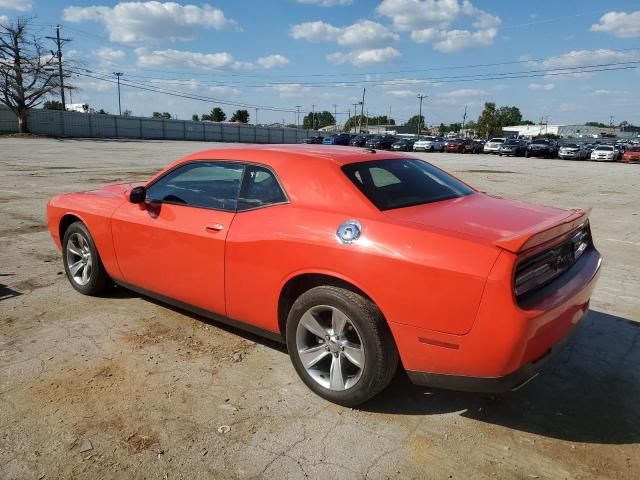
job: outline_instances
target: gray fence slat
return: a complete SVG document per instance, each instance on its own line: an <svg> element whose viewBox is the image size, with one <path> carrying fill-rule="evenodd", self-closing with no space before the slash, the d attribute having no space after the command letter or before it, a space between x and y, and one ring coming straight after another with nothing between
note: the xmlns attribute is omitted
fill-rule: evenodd
<svg viewBox="0 0 640 480"><path fill-rule="evenodd" d="M29 111L28 126L31 133L56 137L103 138L117 137L122 138L236 142L247 143L297 143L303 139L322 132L299 129L268 127L250 125L182 120L159 119L144 117L128 117L113 115L92 114L38 109ZM18 132L17 119L9 109L0 108L0 133L14 133Z"/></svg>

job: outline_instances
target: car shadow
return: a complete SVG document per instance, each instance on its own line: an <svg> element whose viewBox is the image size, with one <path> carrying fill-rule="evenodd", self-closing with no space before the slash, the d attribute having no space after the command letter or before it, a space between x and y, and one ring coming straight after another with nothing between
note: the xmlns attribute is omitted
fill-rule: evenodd
<svg viewBox="0 0 640 480"><path fill-rule="evenodd" d="M607 444L627 444L640 443L640 323L605 313L591 310L570 342L552 359L547 362L542 374L519 390L501 395L491 395L430 389L413 385L401 367L388 388L359 408L364 411L400 415L420 415L425 416L458 412L462 416L478 421L567 441ZM141 298L203 322L286 354L286 345L181 309L117 286L104 297L113 298Z"/></svg>
<svg viewBox="0 0 640 480"><path fill-rule="evenodd" d="M0 283L0 301L6 300L12 298L22 295L22 293L11 288L4 284Z"/></svg>
<svg viewBox="0 0 640 480"><path fill-rule="evenodd" d="M614 444L631 444L640 442L640 323L597 311L591 311L570 343L554 358L547 363L541 375L517 391L495 396L430 389L414 386L403 371L396 376L389 388L363 406L366 411L406 415L429 415L457 412L462 416L479 421L562 440L589 443Z"/></svg>

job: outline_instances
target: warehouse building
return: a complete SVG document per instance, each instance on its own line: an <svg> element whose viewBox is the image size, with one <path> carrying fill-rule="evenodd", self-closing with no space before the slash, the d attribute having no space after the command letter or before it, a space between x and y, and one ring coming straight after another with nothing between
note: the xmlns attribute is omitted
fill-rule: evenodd
<svg viewBox="0 0 640 480"><path fill-rule="evenodd" d="M515 136L532 138L534 137L543 136L547 134L554 135L564 138L634 138L638 137L638 132L631 131L633 128L623 132L620 128L612 127L600 127L583 125L559 124L554 125L548 124L540 124L536 125L528 125L508 126L503 128L504 134L508 136Z"/></svg>

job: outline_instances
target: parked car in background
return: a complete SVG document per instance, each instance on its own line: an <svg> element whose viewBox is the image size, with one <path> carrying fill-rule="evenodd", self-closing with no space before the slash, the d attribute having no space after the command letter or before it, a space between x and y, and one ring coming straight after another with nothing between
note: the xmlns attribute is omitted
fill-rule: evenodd
<svg viewBox="0 0 640 480"><path fill-rule="evenodd" d="M336 134L324 138L322 144L327 145L341 145L348 146L351 139L351 135L347 133L342 133Z"/></svg>
<svg viewBox="0 0 640 480"><path fill-rule="evenodd" d="M622 144L616 143L614 146L618 153L618 160L620 160L622 159L627 148L628 147L624 144Z"/></svg>
<svg viewBox="0 0 640 480"><path fill-rule="evenodd" d="M533 157L556 158L559 149L558 145L556 141L544 138L538 138L540 139L535 139L529 144L525 153L525 157Z"/></svg>
<svg viewBox="0 0 640 480"><path fill-rule="evenodd" d="M359 147L365 147L365 146L367 139L371 137L370 135L361 134L357 134L350 139L349 144L350 146Z"/></svg>
<svg viewBox="0 0 640 480"><path fill-rule="evenodd" d="M425 136L427 137L421 137L415 142L413 147L414 151L443 151L444 147L444 139L439 137Z"/></svg>
<svg viewBox="0 0 640 480"><path fill-rule="evenodd" d="M630 146L625 152L622 158L623 161L627 163L640 163L640 146Z"/></svg>
<svg viewBox="0 0 640 480"><path fill-rule="evenodd" d="M507 139L501 146L499 150L499 156L524 156L527 148L527 144L525 140L511 139Z"/></svg>
<svg viewBox="0 0 640 480"><path fill-rule="evenodd" d="M595 148L595 145L590 143L586 143L588 144L584 144L584 148L587 160L589 158L590 158L592 152Z"/></svg>
<svg viewBox="0 0 640 480"><path fill-rule="evenodd" d="M599 275L601 257L592 240L588 211L559 209L491 196L476 190L429 163L400 154L331 147L270 145L207 150L179 159L145 182L112 184L92 191L57 195L46 206L47 223L70 285L81 294L97 296L109 291L113 283L143 295L286 344L294 370L311 390L328 401L351 407L358 406L385 389L401 366L415 384L489 393L515 390L532 379L582 322ZM280 382L289 369L271 369L255 363L263 378L273 375ZM251 389L250 376L237 376L238 387ZM298 393L292 387L278 393L296 402ZM69 308L79 301L69 298Z"/></svg>
<svg viewBox="0 0 640 480"><path fill-rule="evenodd" d="M322 136L311 136L300 141L301 144L322 144L324 137Z"/></svg>
<svg viewBox="0 0 640 480"><path fill-rule="evenodd" d="M462 139L458 138L456 139L451 139L446 142L445 143L444 151L450 153L473 153L474 147L473 141L468 139Z"/></svg>
<svg viewBox="0 0 640 480"><path fill-rule="evenodd" d="M473 140L473 152L471 153L483 153L484 149L484 146L486 142L483 140Z"/></svg>
<svg viewBox="0 0 640 480"><path fill-rule="evenodd" d="M390 150L393 143L397 141L397 137L390 135L375 135L368 139L365 144L367 148L379 149L386 150Z"/></svg>
<svg viewBox="0 0 640 480"><path fill-rule="evenodd" d="M413 147L416 140L414 139L401 139L392 144L391 149L394 151L404 151L408 152L413 150Z"/></svg>
<svg viewBox="0 0 640 480"><path fill-rule="evenodd" d="M484 153L495 154L499 153L500 148L506 140L505 138L492 138L484 144L483 151Z"/></svg>
<svg viewBox="0 0 640 480"><path fill-rule="evenodd" d="M586 149L583 144L572 143L570 144L564 145L559 148L558 158L563 159L570 159L583 160L589 157Z"/></svg>
<svg viewBox="0 0 640 480"><path fill-rule="evenodd" d="M593 151L590 158L595 161L617 161L619 158L619 154L617 149L612 145L598 145Z"/></svg>

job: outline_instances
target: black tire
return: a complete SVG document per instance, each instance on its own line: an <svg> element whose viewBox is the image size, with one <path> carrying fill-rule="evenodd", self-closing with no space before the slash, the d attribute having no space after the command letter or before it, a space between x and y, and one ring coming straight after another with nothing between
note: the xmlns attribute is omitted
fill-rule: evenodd
<svg viewBox="0 0 640 480"><path fill-rule="evenodd" d="M94 296L98 295L106 290L110 286L111 281L103 265L93 239L86 226L82 222L78 221L70 225L65 232L62 243L63 251L63 263L67 277L71 285L79 292L85 295ZM70 270L68 250L71 246L72 237L75 239L82 237L86 241L91 257L91 266L87 283L81 284L75 280Z"/></svg>
<svg viewBox="0 0 640 480"><path fill-rule="evenodd" d="M296 371L304 383L319 396L331 402L345 406L354 407L363 403L375 396L387 386L395 374L398 364L398 355L394 340L383 315L374 303L362 296L349 290L332 286L319 286L304 292L294 303L288 315L286 329L286 341L291 360ZM364 367L357 382L345 390L340 391L332 390L321 385L307 372L299 356L296 337L298 326L304 313L317 306L328 306L336 308L345 314L358 332L365 354Z"/></svg>
<svg viewBox="0 0 640 480"><path fill-rule="evenodd" d="M525 152L525 157L528 158L530 157L530 155L528 151Z"/></svg>

